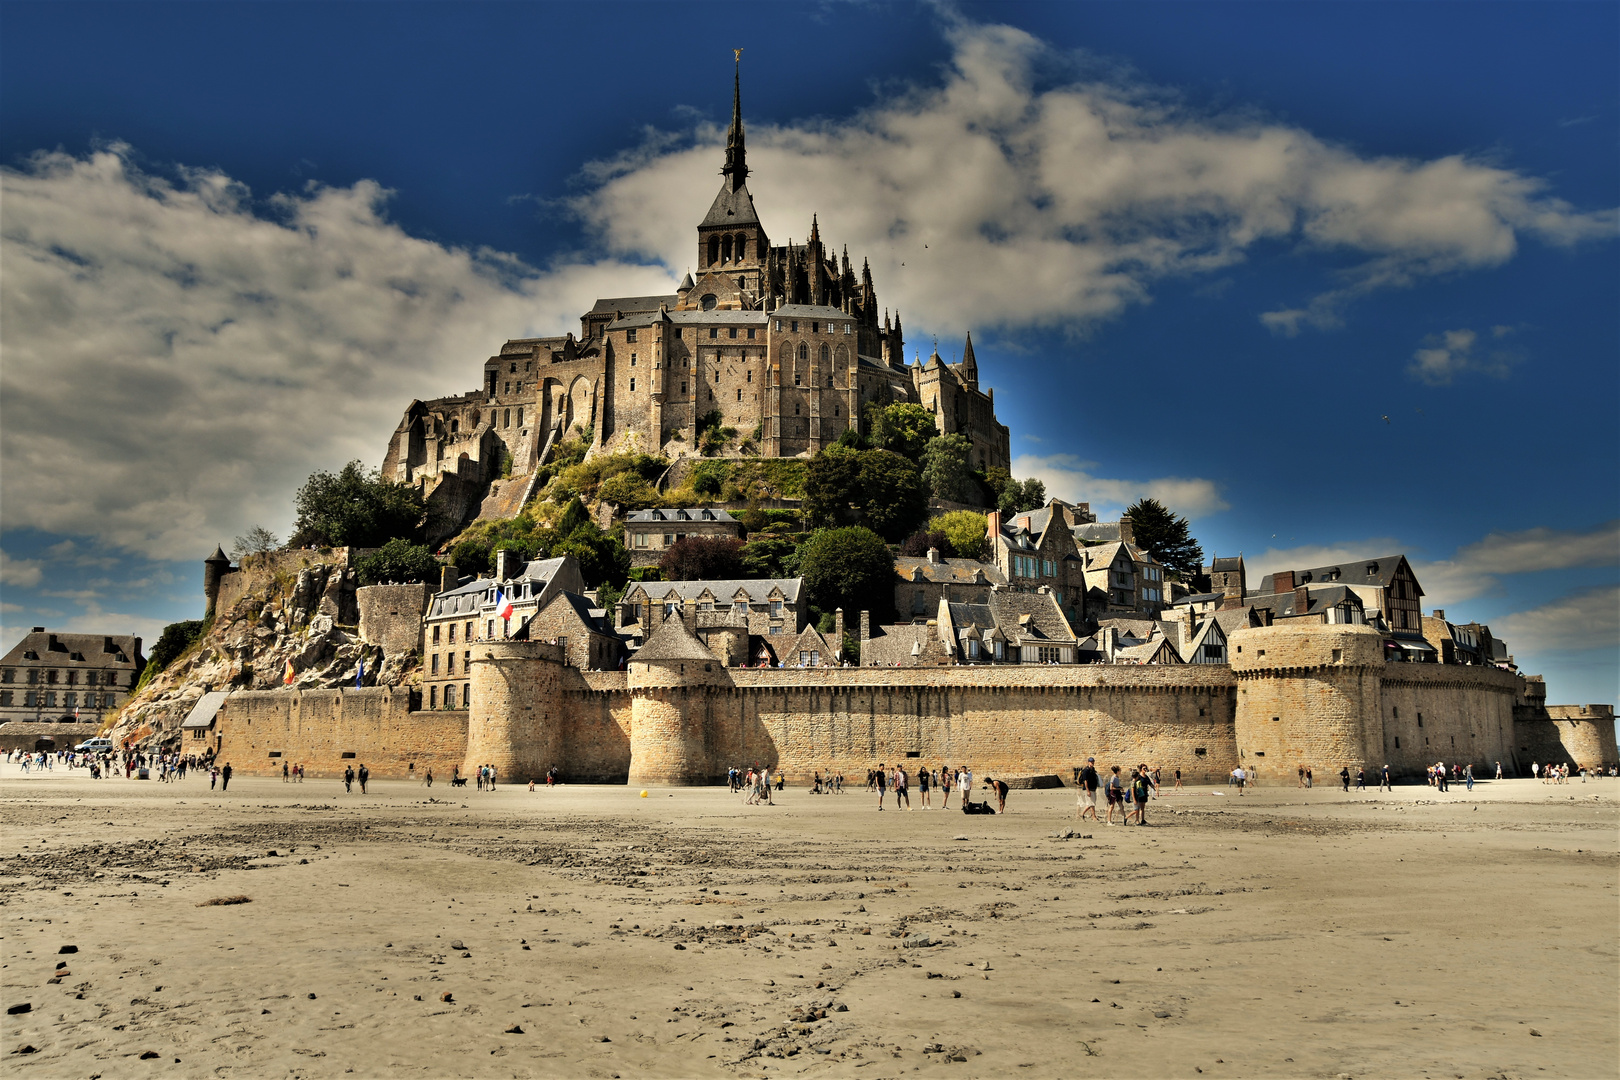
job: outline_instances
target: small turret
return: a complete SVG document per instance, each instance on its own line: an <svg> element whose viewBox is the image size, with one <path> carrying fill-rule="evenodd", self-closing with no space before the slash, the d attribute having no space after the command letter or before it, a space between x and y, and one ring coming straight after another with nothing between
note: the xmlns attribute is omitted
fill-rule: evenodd
<svg viewBox="0 0 1620 1080"><path fill-rule="evenodd" d="M223 551L221 546L217 544L215 552L204 561L204 588L206 601L205 618L210 618L214 616L221 584L225 575L231 572L230 559Z"/></svg>
<svg viewBox="0 0 1620 1080"><path fill-rule="evenodd" d="M962 378L966 385L976 389L978 382L978 372L971 337L971 332L967 332L961 363L959 367Z"/></svg>

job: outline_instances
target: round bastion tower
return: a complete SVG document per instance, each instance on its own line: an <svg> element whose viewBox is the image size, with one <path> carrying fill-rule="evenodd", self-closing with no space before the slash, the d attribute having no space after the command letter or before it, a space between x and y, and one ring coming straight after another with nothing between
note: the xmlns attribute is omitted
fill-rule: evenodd
<svg viewBox="0 0 1620 1080"><path fill-rule="evenodd" d="M1383 761L1383 725L1381 711L1381 676L1384 668L1382 635L1367 625L1323 624L1292 620L1272 626L1239 629L1229 638L1228 656L1238 684L1235 725L1240 765L1265 781L1292 779L1300 767L1310 768L1324 784L1347 765L1353 775L1358 767L1379 768Z"/></svg>
<svg viewBox="0 0 1620 1080"><path fill-rule="evenodd" d="M204 561L204 571L203 582L206 600L205 619L213 617L215 613L220 589L224 576L230 572L230 560L223 551L221 546L217 545L215 552Z"/></svg>
<svg viewBox="0 0 1620 1080"><path fill-rule="evenodd" d="M560 762L559 730L562 714L560 678L564 667L561 647L541 642L499 640L476 643L472 650L466 755L461 774L467 777L482 765L493 765L508 782L521 783L543 777L549 767Z"/></svg>
<svg viewBox="0 0 1620 1080"><path fill-rule="evenodd" d="M710 765L706 734L713 689L729 682L722 662L687 628L679 615L666 618L629 662L627 687L632 697L629 781L631 785L696 785L710 783L719 777Z"/></svg>

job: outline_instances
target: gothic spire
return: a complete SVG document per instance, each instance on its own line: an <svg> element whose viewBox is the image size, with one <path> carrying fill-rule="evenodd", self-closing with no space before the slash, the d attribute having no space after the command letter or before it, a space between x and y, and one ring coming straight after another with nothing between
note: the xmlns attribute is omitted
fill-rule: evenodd
<svg viewBox="0 0 1620 1080"><path fill-rule="evenodd" d="M729 130L725 161L722 173L728 180L728 187L734 192L745 185L749 170L746 164L744 130L740 102L740 50L736 50L737 67L734 77L734 96L733 113Z"/></svg>

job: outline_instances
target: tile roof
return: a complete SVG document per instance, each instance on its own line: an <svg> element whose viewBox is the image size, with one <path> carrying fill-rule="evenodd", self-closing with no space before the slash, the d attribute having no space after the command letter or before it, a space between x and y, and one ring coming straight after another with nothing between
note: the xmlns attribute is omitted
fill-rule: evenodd
<svg viewBox="0 0 1620 1080"><path fill-rule="evenodd" d="M661 307L674 308L680 301L678 294L648 296L607 298L598 299L589 314L606 314L620 311L628 313L637 312L655 312Z"/></svg>
<svg viewBox="0 0 1620 1080"><path fill-rule="evenodd" d="M746 594L751 603L765 602L773 588L779 590L786 602L797 602L803 582L803 578L783 579L760 578L756 579L733 579L706 581L642 582L630 584L625 594L626 599L638 591L651 600L661 600L673 593L683 601L697 601L706 591L717 601L732 601L740 591Z"/></svg>
<svg viewBox="0 0 1620 1080"><path fill-rule="evenodd" d="M626 516L626 522L676 522L687 521L733 523L737 520L727 511L704 508L685 508L683 509L654 509L634 512Z"/></svg>
<svg viewBox="0 0 1620 1080"><path fill-rule="evenodd" d="M141 654L141 639L133 635L110 635L35 631L28 634L4 656L0 662L8 665L35 662L49 664L84 663L100 666L144 664Z"/></svg>
<svg viewBox="0 0 1620 1080"><path fill-rule="evenodd" d="M787 318L812 319L841 322L853 322L856 318L836 307L808 305L789 304L781 306L768 314L772 318L782 317Z"/></svg>
<svg viewBox="0 0 1620 1080"><path fill-rule="evenodd" d="M1387 587L1391 584L1400 565L1406 562L1404 555L1398 554L1392 556L1345 561L1338 564L1293 571L1295 587L1302 584L1336 584ZM1267 574L1262 580L1259 592L1269 594L1275 591L1274 574ZM1417 592L1422 595L1420 587Z"/></svg>
<svg viewBox="0 0 1620 1080"><path fill-rule="evenodd" d="M943 558L937 563L931 563L927 557L896 556L895 561L896 576L903 582L914 581L913 571L920 570L925 580L936 583L957 584L973 584L978 575L982 575L985 584L1005 584L1007 579L999 567L992 563L984 563L968 559Z"/></svg>

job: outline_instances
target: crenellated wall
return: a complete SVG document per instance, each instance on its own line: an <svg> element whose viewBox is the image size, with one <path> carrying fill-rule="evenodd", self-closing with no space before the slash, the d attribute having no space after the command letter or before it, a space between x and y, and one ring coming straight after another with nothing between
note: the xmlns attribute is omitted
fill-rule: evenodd
<svg viewBox="0 0 1620 1080"><path fill-rule="evenodd" d="M1545 706L1543 697L1532 696L1513 710L1513 748L1518 775L1530 775L1530 764L1569 764L1574 770L1581 767L1606 769L1620 765L1620 751L1617 747L1613 706L1605 704L1578 706Z"/></svg>
<svg viewBox="0 0 1620 1080"><path fill-rule="evenodd" d="M407 690L264 692L232 695L221 717L221 753L246 772L280 772L272 749L325 775L363 758L377 775L417 775L431 761L437 776L490 764L512 783L540 777L553 764L573 782L684 784L719 782L728 768L767 767L801 781L817 770L859 777L878 764L970 766L978 776L1056 774L1065 779L1090 756L1102 767L1146 762L1194 781L1220 781L1240 763L1264 783L1287 782L1305 765L1325 780L1345 766L1414 777L1435 761L1475 764L1478 775L1489 775L1498 759L1510 774L1524 775L1530 760L1556 760L1554 749L1588 765L1614 762L1613 721L1591 715L1553 719L1547 706L1522 704L1525 680L1495 668L1382 663L1382 638L1364 626L1280 627L1251 628L1232 635L1232 665L741 669L690 661L632 662L627 672L583 671L563 663L556 647L537 642L484 642L473 649L471 714L412 711Z"/></svg>

